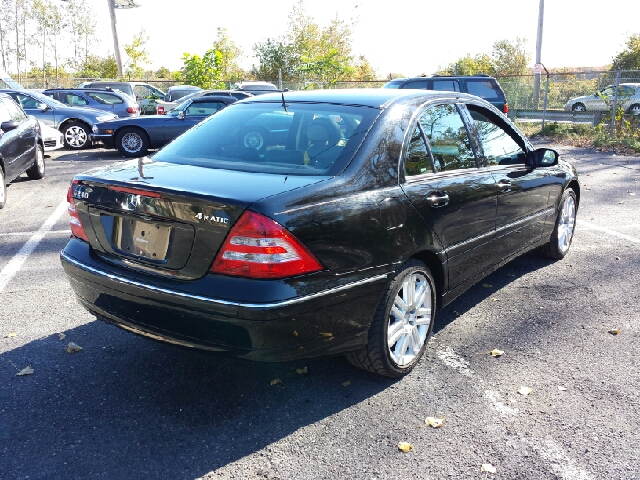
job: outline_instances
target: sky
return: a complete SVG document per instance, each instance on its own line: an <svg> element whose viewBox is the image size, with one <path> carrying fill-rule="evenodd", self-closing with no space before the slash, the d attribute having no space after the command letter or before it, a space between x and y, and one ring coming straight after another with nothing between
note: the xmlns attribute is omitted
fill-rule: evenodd
<svg viewBox="0 0 640 480"><path fill-rule="evenodd" d="M305 0L306 10L320 26L326 26L335 15L344 20L358 18L352 39L353 53L365 56L382 78L393 72L409 76L429 74L467 54L490 53L494 41L519 37L527 39L533 67L537 31L539 0L458 0L454 1L394 0L385 2L360 0ZM225 27L233 41L241 47L245 55L240 64L246 69L256 62L252 55L252 45L268 38L277 38L286 32L289 14L297 0L218 2L206 0L135 0L141 7L116 11L121 49L143 26L150 38L147 47L152 63L144 68L155 70L163 66L175 71L182 66L181 58L184 52L202 55L212 45L218 27ZM545 0L542 63L549 67L597 67L609 64L613 56L624 48L625 41L632 33L640 33L640 0L609 0L599 7L583 0ZM113 50L107 0L85 0L93 5L102 42L95 53L104 54Z"/></svg>

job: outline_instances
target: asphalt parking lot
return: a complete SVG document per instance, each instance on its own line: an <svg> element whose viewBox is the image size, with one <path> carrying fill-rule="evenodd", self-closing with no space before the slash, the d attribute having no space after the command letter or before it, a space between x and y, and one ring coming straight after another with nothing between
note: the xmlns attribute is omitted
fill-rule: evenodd
<svg viewBox="0 0 640 480"><path fill-rule="evenodd" d="M400 381L377 377L351 367L342 357L278 364L251 363L158 343L95 320L76 303L57 257L70 235L65 195L73 174L121 160L115 151L96 149L75 153L60 150L47 159L47 178L36 182L24 176L7 187L7 205L0 213L0 479L254 479L443 479L640 479L640 313L640 158L569 147L555 146L579 170L582 193L572 250L563 261L553 262L529 253L496 271L438 314L435 333L421 362L411 374ZM426 416L444 419L440 429L424 425ZM410 442L414 447L407 454L398 450L398 442ZM84 348L75 354L64 351L70 341ZM35 373L17 377L16 373L28 365ZM496 474L480 471L483 464L495 466ZM488 354L493 348L505 352L498 358ZM532 389L528 396L518 393L522 386Z"/></svg>

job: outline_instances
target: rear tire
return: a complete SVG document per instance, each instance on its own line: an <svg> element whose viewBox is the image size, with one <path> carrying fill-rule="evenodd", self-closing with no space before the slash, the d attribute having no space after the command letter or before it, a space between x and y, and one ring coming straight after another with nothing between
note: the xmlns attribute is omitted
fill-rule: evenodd
<svg viewBox="0 0 640 480"><path fill-rule="evenodd" d="M640 104L634 104L629 107L628 113L635 117L638 116L640 116Z"/></svg>
<svg viewBox="0 0 640 480"><path fill-rule="evenodd" d="M586 108L584 104L580 103L577 103L572 106L572 111L577 112L585 112L586 110Z"/></svg>
<svg viewBox="0 0 640 480"><path fill-rule="evenodd" d="M39 145L37 145L36 152L36 159L32 167L25 171L30 179L38 180L44 178L45 174L45 166L44 153L43 148Z"/></svg>
<svg viewBox="0 0 640 480"><path fill-rule="evenodd" d="M127 127L118 132L115 141L116 147L121 154L126 157L133 158L141 157L147 155L149 146L149 139L146 132L138 128L132 127Z"/></svg>
<svg viewBox="0 0 640 480"><path fill-rule="evenodd" d="M556 260L560 260L564 258L568 252L571 244L575 227L577 208L576 194L573 189L567 187L561 198L560 205L553 232L548 243L540 247L538 251L545 258Z"/></svg>
<svg viewBox="0 0 640 480"><path fill-rule="evenodd" d="M423 355L434 324L436 300L435 282L427 266L422 262L412 259L404 264L385 292L374 315L369 331L367 345L361 349L347 354L348 361L357 367L370 372L391 377L401 377L409 373L415 366Z"/></svg>

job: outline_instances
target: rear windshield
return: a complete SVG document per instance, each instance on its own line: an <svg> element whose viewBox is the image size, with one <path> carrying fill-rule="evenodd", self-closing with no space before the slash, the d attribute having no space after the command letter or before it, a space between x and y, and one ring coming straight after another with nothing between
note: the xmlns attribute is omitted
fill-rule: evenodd
<svg viewBox="0 0 640 480"><path fill-rule="evenodd" d="M503 95L498 86L493 82L487 80L477 81L473 81L467 80L467 92L472 95L476 95L477 96L486 99L502 99Z"/></svg>
<svg viewBox="0 0 640 480"><path fill-rule="evenodd" d="M332 175L340 172L348 165L379 113L378 109L368 107L325 104L312 104L292 103L283 108L282 103L245 103L235 104L210 117L175 140L154 155L153 160L182 164L232 170L292 175Z"/></svg>

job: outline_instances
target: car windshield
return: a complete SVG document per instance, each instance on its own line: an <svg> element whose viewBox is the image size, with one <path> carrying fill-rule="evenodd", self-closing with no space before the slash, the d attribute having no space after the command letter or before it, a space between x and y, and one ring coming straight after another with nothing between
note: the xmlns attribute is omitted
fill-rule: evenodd
<svg viewBox="0 0 640 480"><path fill-rule="evenodd" d="M379 113L378 109L369 107L320 104L290 103L284 108L281 103L243 103L231 105L191 129L154 155L153 160L158 161L231 170L291 175L332 175L341 172L350 162Z"/></svg>

